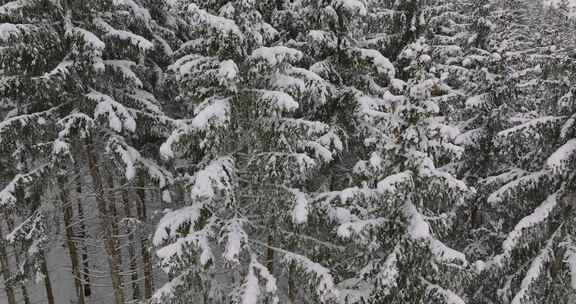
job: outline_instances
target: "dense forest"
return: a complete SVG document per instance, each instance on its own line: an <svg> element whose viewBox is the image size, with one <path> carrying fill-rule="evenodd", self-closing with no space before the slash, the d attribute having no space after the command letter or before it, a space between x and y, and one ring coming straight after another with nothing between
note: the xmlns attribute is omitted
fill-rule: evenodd
<svg viewBox="0 0 576 304"><path fill-rule="evenodd" d="M0 304L280 304L521 304L576 304L576 21L570 1L509 0L0 0Z"/></svg>

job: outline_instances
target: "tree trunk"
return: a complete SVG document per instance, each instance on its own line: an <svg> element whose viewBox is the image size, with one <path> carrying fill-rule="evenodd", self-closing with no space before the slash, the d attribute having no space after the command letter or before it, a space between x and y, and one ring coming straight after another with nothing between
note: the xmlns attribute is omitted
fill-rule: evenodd
<svg viewBox="0 0 576 304"><path fill-rule="evenodd" d="M120 260L119 253L112 235L111 223L107 199L102 179L98 167L98 160L93 151L94 147L93 142L87 141L85 148L89 170L94 186L98 211L102 229L104 234L104 242L105 248L108 258L108 260L116 304L124 304L125 302L124 294L121 277L120 276Z"/></svg>
<svg viewBox="0 0 576 304"><path fill-rule="evenodd" d="M8 259L3 232L0 222L0 270L1 270L4 283L4 287L7 298L8 304L16 304L16 301L13 288L12 288L10 280L11 278L11 274L9 268Z"/></svg>
<svg viewBox="0 0 576 304"><path fill-rule="evenodd" d="M150 252L150 246L149 239L145 227L140 233L140 238L141 252L143 264L144 282L144 300L147 300L151 298L153 293L152 260ZM137 191L136 196L137 200L136 205L138 220L142 223L146 223L147 219L145 192L144 187L144 183L141 179L138 184L139 189Z"/></svg>
<svg viewBox="0 0 576 304"><path fill-rule="evenodd" d="M268 271L272 274L274 273L274 250L271 248L274 246L273 241L273 236L272 232L269 232L267 240L267 245L268 245L266 257Z"/></svg>
<svg viewBox="0 0 576 304"><path fill-rule="evenodd" d="M62 203L63 217L65 228L65 234L68 251L71 262L73 275L74 275L74 282L79 304L86 304L84 292L81 280L80 261L76 244L74 238L75 237L73 227L73 210L71 202L69 199L69 192L66 188L66 178L62 176L58 177L58 182L60 190L60 194Z"/></svg>
<svg viewBox="0 0 576 304"><path fill-rule="evenodd" d="M44 251L41 251L40 254L41 261L41 265L40 265L46 292L47 302L49 304L55 304L55 300L53 292L51 283L48 269L47 262Z"/></svg>
<svg viewBox="0 0 576 304"><path fill-rule="evenodd" d="M141 298L140 288L138 282L138 273L137 262L136 249L134 245L134 235L135 231L130 227L128 227L126 232L128 236L129 269L131 276L131 281L133 296L133 300L137 300ZM123 199L124 215L127 218L132 218L132 203L127 195L123 191L122 195Z"/></svg>
<svg viewBox="0 0 576 304"><path fill-rule="evenodd" d="M82 245L82 252L81 259L83 270L83 292L85 297L91 297L90 272L88 250L87 246L85 242L87 236L84 212L82 204L82 185L81 172L79 167L76 167L76 173L77 177L76 186L77 199L78 219L80 225L80 229L78 232L78 237Z"/></svg>
<svg viewBox="0 0 576 304"><path fill-rule="evenodd" d="M30 300L28 292L26 287L23 281L21 281L20 283L19 281L20 288L24 302L24 304L30 304ZM13 231L15 227L14 220L13 218L7 215L6 214L7 222L7 226L9 230L9 231ZM15 255L15 260L17 265L20 265L20 259L18 254Z"/></svg>
<svg viewBox="0 0 576 304"><path fill-rule="evenodd" d="M288 276L288 303L291 304L295 304L296 302L296 292L297 292L294 280L294 275L295 269L294 265L289 265Z"/></svg>
<svg viewBox="0 0 576 304"><path fill-rule="evenodd" d="M112 239L114 243L114 249L115 247L117 252L118 258L118 268L121 273L122 271L122 267L123 263L122 258L122 251L120 245L121 244L120 237L120 232L118 224L119 222L119 218L118 211L116 205L118 200L114 188L115 187L113 175L111 174L107 174L108 186L108 193L109 211L108 209L109 218L111 218L110 224L112 235ZM122 280L122 276L119 277L123 286Z"/></svg>

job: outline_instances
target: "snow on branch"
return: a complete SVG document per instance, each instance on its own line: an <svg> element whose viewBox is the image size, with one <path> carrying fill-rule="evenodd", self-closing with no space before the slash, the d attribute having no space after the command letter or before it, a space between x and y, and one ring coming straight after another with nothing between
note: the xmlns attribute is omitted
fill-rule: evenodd
<svg viewBox="0 0 576 304"><path fill-rule="evenodd" d="M546 221L558 203L557 194L551 195L529 215L525 217L517 223L513 230L507 236L502 245L505 255L509 255L511 251L520 245L521 238L533 232L533 228Z"/></svg>
<svg viewBox="0 0 576 304"><path fill-rule="evenodd" d="M200 104L195 110L195 115L191 122L192 127L198 130L205 130L209 128L219 127L223 126L227 123L229 119L230 105L230 100L227 98L219 98L215 97L207 99Z"/></svg>
<svg viewBox="0 0 576 304"><path fill-rule="evenodd" d="M544 171L538 171L514 180L506 184L490 195L487 200L489 204L497 204L502 203L507 200L514 196L517 192L521 191L524 192L539 187L540 183L547 178L547 173Z"/></svg>
<svg viewBox="0 0 576 304"><path fill-rule="evenodd" d="M576 246L573 242L570 242L565 245L564 262L568 268L570 276L570 285L573 290L576 290Z"/></svg>
<svg viewBox="0 0 576 304"><path fill-rule="evenodd" d="M289 252L284 252L284 257L283 259L284 263L288 264L292 263L300 268L308 275L315 279L311 280L317 283L316 291L321 303L330 303L339 297L339 292L334 283L334 279L329 270L320 264L312 261L306 257L301 255Z"/></svg>
<svg viewBox="0 0 576 304"><path fill-rule="evenodd" d="M384 57L381 53L376 50L371 49L355 48L354 51L360 59L370 62L378 74L388 77L389 79L393 79L396 72L394 66L388 58Z"/></svg>
<svg viewBox="0 0 576 304"><path fill-rule="evenodd" d="M108 126L113 130L119 133L125 130L132 132L136 132L136 122L128 110L120 103L116 101L111 97L96 91L92 91L86 95L87 98L97 103L94 112L94 120L103 117L108 120Z"/></svg>
<svg viewBox="0 0 576 304"><path fill-rule="evenodd" d="M308 211L309 205L308 199L306 194L298 189L292 188L288 188L289 192L293 195L294 199L294 207L292 211L292 222L297 225L306 223L308 219L309 209Z"/></svg>
<svg viewBox="0 0 576 304"><path fill-rule="evenodd" d="M193 231L193 228L201 216L201 212L204 207L203 203L199 203L188 206L172 211L166 212L157 225L152 241L155 246L160 246L163 242L174 239L178 236L178 229L190 225L190 230Z"/></svg>
<svg viewBox="0 0 576 304"><path fill-rule="evenodd" d="M540 277L546 274L544 270L547 264L551 262L554 259L552 246L554 237L547 242L546 246L539 253L532 261L526 273L524 278L521 283L520 289L516 294L512 300L510 304L521 304L525 303L530 302L531 296L530 297L531 291L535 286Z"/></svg>
<svg viewBox="0 0 576 304"><path fill-rule="evenodd" d="M271 304L277 304L279 300L276 294L277 289L276 280L266 267L257 261L256 256L252 256L247 275L242 286L240 304L255 304L259 303L258 299L262 293L259 277L267 283L263 291L271 297Z"/></svg>
<svg viewBox="0 0 576 304"><path fill-rule="evenodd" d="M248 60L256 65L261 64L265 64L267 68L272 68L280 66L286 64L292 64L296 63L301 60L303 56L302 52L298 51L298 50L283 46L276 46L272 47L262 47L257 49L253 51Z"/></svg>
<svg viewBox="0 0 576 304"><path fill-rule="evenodd" d="M362 1L356 0L333 0L331 5L338 10L343 9L347 14L351 15L355 15L357 14L363 16L367 14L367 10L366 6Z"/></svg>
<svg viewBox="0 0 576 304"><path fill-rule="evenodd" d="M224 243L224 251L223 256L226 261L232 264L239 264L240 260L239 260L242 249L243 244L247 244L248 236L244 230L243 227L246 221L246 219L236 218L224 221L221 233L220 243Z"/></svg>
<svg viewBox="0 0 576 304"><path fill-rule="evenodd" d="M227 35L235 36L242 41L244 36L234 21L230 19L208 13L206 10L201 9L195 4L190 4L186 10L191 14L191 21L197 25L205 27L207 32L210 34L214 34L222 36L229 36Z"/></svg>
<svg viewBox="0 0 576 304"><path fill-rule="evenodd" d="M426 280L422 278L422 279L427 287L426 290L426 296L437 299L442 301L446 304L467 304L464 300L454 292L448 289L446 289L436 284L431 283Z"/></svg>
<svg viewBox="0 0 576 304"><path fill-rule="evenodd" d="M27 187L42 180L49 171L49 166L45 164L27 173L21 174L17 174L0 192L0 208L14 208L16 203L18 202L16 195L16 190Z"/></svg>
<svg viewBox="0 0 576 304"><path fill-rule="evenodd" d="M132 69L136 64L135 62L128 60L105 60L104 63L107 67L108 66L114 71L122 75L123 78L130 81L132 84L138 88L142 88L143 84L142 82Z"/></svg>
<svg viewBox="0 0 576 304"><path fill-rule="evenodd" d="M558 175L563 175L568 172L572 172L574 162L576 162L576 139L571 139L559 148L547 159L545 167Z"/></svg>
<svg viewBox="0 0 576 304"><path fill-rule="evenodd" d="M102 19L99 18L95 20L95 24L103 31L105 32L105 37L110 37L124 41L128 42L142 51L146 51L152 49L154 46L152 42L143 37L128 31L120 30L114 28Z"/></svg>
<svg viewBox="0 0 576 304"><path fill-rule="evenodd" d="M231 197L234 185L235 164L233 159L228 157L224 157L213 160L201 170L199 171L192 177L191 182L192 186L190 192L191 197L194 202L199 202L203 201L208 202L212 202L218 195L223 194Z"/></svg>

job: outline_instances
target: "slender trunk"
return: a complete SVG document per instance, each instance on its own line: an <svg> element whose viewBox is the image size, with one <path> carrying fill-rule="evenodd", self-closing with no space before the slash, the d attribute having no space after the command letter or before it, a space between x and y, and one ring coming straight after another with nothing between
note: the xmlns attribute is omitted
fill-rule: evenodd
<svg viewBox="0 0 576 304"><path fill-rule="evenodd" d="M93 151L94 147L93 142L87 142L85 149L89 169L92 179L96 196L96 200L101 224L104 234L104 241L105 249L107 254L110 271L116 304L124 304L125 301L123 288L120 273L120 262L118 250L115 245L114 238L112 235L110 215L108 211L108 204L106 195L104 192L104 187L98 166L98 161L96 156Z"/></svg>
<svg viewBox="0 0 576 304"><path fill-rule="evenodd" d="M274 241L272 232L271 231L268 235L267 243L269 247L268 247L266 251L267 251L266 255L267 265L268 270L272 275L274 271L274 250L272 249L273 245L273 241Z"/></svg>
<svg viewBox="0 0 576 304"><path fill-rule="evenodd" d="M149 239L147 236L147 232L144 227L143 231L140 231L140 242L142 259L143 263L144 283L144 300L147 300L151 298L153 293L152 260L150 252L150 246ZM137 191L136 196L137 200L136 205L138 219L141 223L145 223L147 221L146 202L145 196L144 183L141 179L138 184L139 189Z"/></svg>
<svg viewBox="0 0 576 304"><path fill-rule="evenodd" d="M47 302L49 304L56 304L55 300L49 274L46 257L45 258L45 254L42 250L42 252L40 252L41 264L40 266L43 277L44 284L46 292Z"/></svg>
<svg viewBox="0 0 576 304"><path fill-rule="evenodd" d="M110 224L112 235L112 239L114 243L114 249L115 247L117 252L118 258L118 267L121 273L123 266L122 253L120 245L120 232L118 224L119 222L119 218L118 211L116 207L117 201L117 197L114 189L115 185L113 176L111 174L107 174L108 186L108 196L109 208L108 212L111 219ZM121 282L123 277L120 277Z"/></svg>
<svg viewBox="0 0 576 304"><path fill-rule="evenodd" d="M1 270L4 283L4 287L7 298L8 304L16 304L16 301L14 291L11 285L11 274L9 268L8 259L3 232L0 222L0 270Z"/></svg>
<svg viewBox="0 0 576 304"><path fill-rule="evenodd" d="M24 283L21 283L20 286L21 291L24 303L25 304L31 304L30 298L26 287Z"/></svg>
<svg viewBox="0 0 576 304"><path fill-rule="evenodd" d="M76 167L77 182L76 183L77 202L78 216L78 220L80 225L80 229L78 232L78 237L82 245L82 250L81 261L83 269L83 292L85 297L91 297L90 274L90 270L89 261L88 250L87 246L85 242L87 236L84 212L82 204L82 184L81 173L79 167Z"/></svg>
<svg viewBox="0 0 576 304"><path fill-rule="evenodd" d="M128 236L129 269L131 276L131 281L133 296L133 300L137 300L141 297L139 284L138 283L138 273L137 262L136 249L134 245L134 235L135 231L130 227L128 227L126 232ZM132 203L129 197L123 191L122 195L123 199L124 215L127 218L132 218Z"/></svg>
<svg viewBox="0 0 576 304"><path fill-rule="evenodd" d="M288 280L288 304L292 304L296 303L296 292L297 292L294 279L294 275L295 269L294 265L290 265L289 267Z"/></svg>
<svg viewBox="0 0 576 304"><path fill-rule="evenodd" d="M69 199L69 192L66 188L65 177L62 176L57 178L60 189L60 195L63 206L63 217L65 228L65 234L68 251L71 262L73 275L74 275L74 282L79 304L85 304L86 302L83 288L81 280L80 261L78 254L78 252L74 238L75 237L73 227L73 210L72 205Z"/></svg>
<svg viewBox="0 0 576 304"><path fill-rule="evenodd" d="M21 281L20 283L19 281L20 288L22 295L24 303L25 304L30 304L30 300L28 292L26 287L23 281ZM9 230L9 231L13 231L15 227L14 219L10 216L6 216L7 220L7 226ZM15 257L16 265L20 265L20 259L18 254L16 254Z"/></svg>

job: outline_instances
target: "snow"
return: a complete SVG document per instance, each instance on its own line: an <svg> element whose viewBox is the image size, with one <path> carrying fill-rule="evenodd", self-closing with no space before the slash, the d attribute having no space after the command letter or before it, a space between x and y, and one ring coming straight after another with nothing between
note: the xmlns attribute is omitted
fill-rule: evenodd
<svg viewBox="0 0 576 304"><path fill-rule="evenodd" d="M114 137L111 137L106 148L107 153L114 153L120 156L125 165L125 176L128 181L133 180L136 175L136 166L135 164L140 157L141 159L140 153L135 149L124 144L118 139Z"/></svg>
<svg viewBox="0 0 576 304"><path fill-rule="evenodd" d="M181 258L189 253L185 249L187 245L191 244L197 247L201 250L200 259L200 265L205 266L215 259L210 247L207 230L202 230L200 231L191 233L184 237L178 239L173 243L165 246L157 250L156 254L164 263L163 267L167 273L170 268L170 262L176 257Z"/></svg>
<svg viewBox="0 0 576 304"><path fill-rule="evenodd" d="M494 205L500 203L504 202L513 192L519 189L523 189L523 191L527 191L529 189L533 189L538 186L541 179L547 176L546 172L540 171L522 177L518 179L512 181L506 184L493 193L488 197L487 202Z"/></svg>
<svg viewBox="0 0 576 304"><path fill-rule="evenodd" d="M553 259L553 253L550 247L550 243L548 243L545 248L541 250L540 254L535 258L533 259L531 264L527 271L525 276L521 283L519 292L514 296L510 304L523 304L530 299L529 293L533 284L535 284L538 279L541 275L545 275L543 271L548 263Z"/></svg>
<svg viewBox="0 0 576 304"><path fill-rule="evenodd" d="M128 6L134 16L138 18L147 22L151 19L151 16L148 10L143 8L137 4L137 3L132 0L113 0L113 4L117 6Z"/></svg>
<svg viewBox="0 0 576 304"><path fill-rule="evenodd" d="M509 233L502 245L505 252L510 252L517 247L522 238L525 234L531 232L526 232L527 229L530 229L542 223L548 218L553 210L557 204L557 198L556 193L550 196L538 207L529 215L525 217L514 227L513 231Z"/></svg>
<svg viewBox="0 0 576 304"><path fill-rule="evenodd" d="M564 261L567 266L569 270L570 278L570 285L573 290L576 290L576 246L571 244L567 247L565 252L564 255Z"/></svg>
<svg viewBox="0 0 576 304"><path fill-rule="evenodd" d="M217 78L219 79L220 84L223 84L236 80L238 77L239 70L237 66L233 60L226 60L222 62L221 61L220 66L217 74Z"/></svg>
<svg viewBox="0 0 576 304"><path fill-rule="evenodd" d="M104 42L93 33L82 28L77 27L73 27L72 29L72 33L76 34L82 37L82 38L89 47L94 50L100 51L104 50L105 46L106 46Z"/></svg>
<svg viewBox="0 0 576 304"><path fill-rule="evenodd" d="M454 292L448 289L443 288L439 285L433 284L428 283L427 293L435 295L437 297L439 296L443 298L445 304L466 304L466 302L459 296Z"/></svg>
<svg viewBox="0 0 576 304"><path fill-rule="evenodd" d="M408 233L411 238L415 240L426 240L431 238L431 233L429 224L425 221L423 217L414 205L414 204L409 201L405 202L403 210L406 218L408 219Z"/></svg>
<svg viewBox="0 0 576 304"><path fill-rule="evenodd" d="M260 100L267 102L274 110L279 111L289 112L293 112L297 110L299 106L298 102L295 101L293 97L286 93L281 91L261 90L256 91L260 94Z"/></svg>
<svg viewBox="0 0 576 304"><path fill-rule="evenodd" d="M4 23L0 24L0 40L1 42L5 42L12 37L14 37L20 34L22 25L19 24L17 25L9 23Z"/></svg>
<svg viewBox="0 0 576 304"><path fill-rule="evenodd" d="M507 137L516 135L521 132L534 132L534 129L540 128L551 124L555 124L559 122L564 119L563 117L549 116L539 118L530 120L529 121L519 125L500 132L496 135L499 137ZM526 134L532 134L528 133Z"/></svg>
<svg viewBox="0 0 576 304"><path fill-rule="evenodd" d="M466 107L469 108L478 108L482 107L488 102L487 97L485 94L481 94L483 95L479 95L473 96L471 97L466 100Z"/></svg>
<svg viewBox="0 0 576 304"><path fill-rule="evenodd" d="M571 139L559 148L547 159L546 164L546 168L552 170L553 172L562 174L573 169L570 165L574 164L575 160L576 152L576 139Z"/></svg>
<svg viewBox="0 0 576 304"><path fill-rule="evenodd" d="M172 239L177 236L177 229L187 224L191 224L191 228L197 222L201 215L202 204L195 204L195 205L184 207L174 211L170 211L166 212L157 225L155 232L152 239L152 243L156 246L162 245L164 241Z"/></svg>
<svg viewBox="0 0 576 304"><path fill-rule="evenodd" d="M230 158L225 157L213 160L204 168L196 173L192 179L192 186L190 192L191 198L196 202L205 201L209 202L215 199L217 192L224 190L228 190L232 187L230 174L234 171L234 161Z"/></svg>
<svg viewBox="0 0 576 304"><path fill-rule="evenodd" d="M276 294L277 290L277 286L276 279L265 266L258 262L256 257L253 255L251 259L250 265L249 267L258 273L259 277L266 283L265 288L265 292L269 293L272 296L270 304L279 304L279 299Z"/></svg>
<svg viewBox="0 0 576 304"><path fill-rule="evenodd" d="M84 138L88 137L91 131L94 126L94 122L92 118L83 113L73 112L63 118L56 123L61 129L58 134L60 138L66 138L73 134L71 132L78 132L79 138Z"/></svg>
<svg viewBox="0 0 576 304"><path fill-rule="evenodd" d="M439 261L444 262L459 262L463 266L467 266L468 262L464 254L454 249L450 248L440 241L436 239L432 239L430 242L430 248L432 253Z"/></svg>
<svg viewBox="0 0 576 304"><path fill-rule="evenodd" d="M361 233L374 227L378 227L387 222L387 219L383 218L374 218L376 219L361 220L351 221L340 225L337 230L337 235L344 239L349 239L353 237L358 238L362 238Z"/></svg>
<svg viewBox="0 0 576 304"><path fill-rule="evenodd" d="M193 128L200 130L205 130L212 127L217 127L224 126L228 121L229 117L230 105L230 101L228 98L222 99L214 97L216 98L210 98L201 103L195 110L195 115L190 124Z"/></svg>
<svg viewBox="0 0 576 304"><path fill-rule="evenodd" d="M311 281L317 283L316 292L319 297L321 303L331 303L339 297L339 292L334 283L334 278L330 273L329 269L318 263L312 261L304 256L289 252L285 252L284 257L284 263L287 264L293 263L302 268L304 272L315 277L317 279Z"/></svg>
<svg viewBox="0 0 576 304"><path fill-rule="evenodd" d="M258 298L260 294L259 281L254 271L254 267L250 267L244 283L242 293L241 300L240 304L258 304Z"/></svg>
<svg viewBox="0 0 576 304"><path fill-rule="evenodd" d="M115 101L112 97L95 91L93 91L85 96L88 98L98 103L94 111L94 119L97 119L101 117L107 118L109 127L113 130L119 133L125 130L131 132L136 132L136 123L133 117L123 105Z"/></svg>
<svg viewBox="0 0 576 304"><path fill-rule="evenodd" d="M16 10L20 9L30 4L30 0L18 0L14 1L11 1L6 3L1 6L0 7L0 15L9 15L14 14Z"/></svg>
<svg viewBox="0 0 576 304"><path fill-rule="evenodd" d="M393 289L397 287L397 281L400 276L400 273L398 267L398 261L402 254L400 245L396 245L394 249L386 258L377 276L378 281L384 290L386 294L390 294Z"/></svg>
<svg viewBox="0 0 576 304"><path fill-rule="evenodd" d="M223 257L226 261L235 265L240 264L240 255L242 248L242 244L247 243L248 237L242 226L243 226L245 220L237 218L233 218L233 219L226 221L223 227L221 232L222 236L220 242L225 244L224 249Z"/></svg>
<svg viewBox="0 0 576 304"><path fill-rule="evenodd" d="M293 196L295 201L294 206L292 213L292 222L297 225L303 224L307 222L309 203L305 193L304 193L298 189L289 189Z"/></svg>
<svg viewBox="0 0 576 304"><path fill-rule="evenodd" d="M2 207L2 209L15 205L17 201L15 194L16 188L16 186L21 177L20 175L16 175L0 192L0 207Z"/></svg>
<svg viewBox="0 0 576 304"><path fill-rule="evenodd" d="M269 66L274 67L278 66L285 63L295 63L301 60L303 56L302 52L298 50L286 47L287 46L276 46L272 47L262 47L257 49L253 51L249 60L258 62L262 61L266 62Z"/></svg>
<svg viewBox="0 0 576 304"><path fill-rule="evenodd" d="M140 88L144 87L142 82L132 69L136 64L135 62L127 60L105 60L104 63L106 66L110 66L113 70L120 73L126 79L130 80L136 87Z"/></svg>
<svg viewBox="0 0 576 304"><path fill-rule="evenodd" d="M382 192L386 193L390 193L394 194L398 191L398 187L404 185L409 184L407 185L412 185L412 177L413 173L410 171L405 171L400 173L388 176L377 184L377 189Z"/></svg>
<svg viewBox="0 0 576 304"><path fill-rule="evenodd" d="M95 20L96 25L102 30L106 32L106 37L113 37L121 40L130 42L133 45L137 47L142 51L146 51L152 49L154 46L152 42L143 37L128 31L120 30L114 28L107 23L99 18Z"/></svg>
<svg viewBox="0 0 576 304"><path fill-rule="evenodd" d="M356 14L361 15L363 16L367 14L367 9L363 2L362 2L358 0L333 0L332 2L332 6L337 9L343 9L350 14Z"/></svg>
<svg viewBox="0 0 576 304"><path fill-rule="evenodd" d="M234 21L230 19L219 16L213 15L209 13L205 10L201 9L195 4L190 4L188 7L188 12L191 13L193 22L206 26L210 34L223 35L233 35L239 37L241 40L243 37L242 33Z"/></svg>
<svg viewBox="0 0 576 304"><path fill-rule="evenodd" d="M574 130L576 130L576 114L574 114L565 122L561 129L560 136L561 139L567 139Z"/></svg>
<svg viewBox="0 0 576 304"><path fill-rule="evenodd" d="M387 76L390 79L394 79L395 73L396 73L395 69L393 65L389 60L376 50L370 49L357 48L355 49L359 54L360 58L365 60L369 60L373 65L378 73L378 74Z"/></svg>

